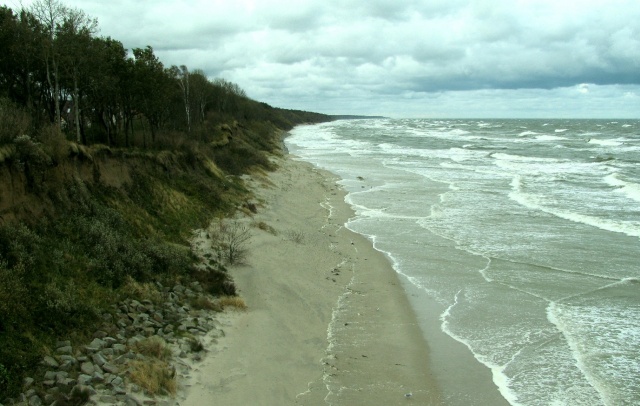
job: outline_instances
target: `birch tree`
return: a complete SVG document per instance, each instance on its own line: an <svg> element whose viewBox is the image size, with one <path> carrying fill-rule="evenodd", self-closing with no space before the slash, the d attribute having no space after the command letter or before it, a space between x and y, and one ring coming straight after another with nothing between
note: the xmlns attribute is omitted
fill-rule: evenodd
<svg viewBox="0 0 640 406"><path fill-rule="evenodd" d="M47 39L44 43L43 49L43 53L46 69L46 77L54 106L54 123L61 129L60 87L59 76L59 60L55 38L56 38L56 27L62 23L67 12L67 7L57 0L38 0L32 4L32 12L44 27L44 29Z"/></svg>
<svg viewBox="0 0 640 406"><path fill-rule="evenodd" d="M63 64L63 69L69 77L71 82L71 94L73 102L73 110L75 126L76 140L78 143L82 143L80 110L81 100L81 90L80 86L81 78L87 76L86 68L91 58L92 40L92 36L97 30L97 20L90 17L80 10L76 9L67 9L62 24L58 26L56 38L60 52L60 59Z"/></svg>
<svg viewBox="0 0 640 406"><path fill-rule="evenodd" d="M191 130L191 114L190 85L190 74L188 69L185 65L181 65L179 68L174 65L171 69L172 76L176 79L182 93L182 96L186 117L187 130L190 134Z"/></svg>

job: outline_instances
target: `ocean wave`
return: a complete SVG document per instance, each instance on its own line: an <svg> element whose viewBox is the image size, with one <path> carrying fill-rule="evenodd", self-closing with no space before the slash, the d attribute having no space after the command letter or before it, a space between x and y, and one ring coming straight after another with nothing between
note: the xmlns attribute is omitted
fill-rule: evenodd
<svg viewBox="0 0 640 406"><path fill-rule="evenodd" d="M597 145L602 146L610 147L614 147L623 145L626 140L618 138L614 139L598 139L593 138L589 139L588 143Z"/></svg>
<svg viewBox="0 0 640 406"><path fill-rule="evenodd" d="M617 192L622 193L628 197L628 198L638 202L640 202L640 184L638 184L620 179L618 172L605 177L604 180L608 185L615 187Z"/></svg>
<svg viewBox="0 0 640 406"><path fill-rule="evenodd" d="M559 218L577 223L580 223L606 231L624 234L633 237L640 237L640 221L628 221L609 219L583 214L565 209L550 206L544 202L544 197L531 194L524 192L522 188L522 180L521 176L515 176L512 181L512 190L509 194L509 198L527 208L541 211Z"/></svg>

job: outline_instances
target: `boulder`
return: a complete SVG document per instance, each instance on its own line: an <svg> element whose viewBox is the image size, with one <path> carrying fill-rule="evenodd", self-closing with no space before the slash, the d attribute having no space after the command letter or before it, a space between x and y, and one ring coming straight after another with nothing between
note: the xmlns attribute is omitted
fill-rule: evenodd
<svg viewBox="0 0 640 406"><path fill-rule="evenodd" d="M95 352L99 351L105 347L105 342L99 338L95 338L89 345L85 346L86 351Z"/></svg>
<svg viewBox="0 0 640 406"><path fill-rule="evenodd" d="M112 364L107 362L103 365L102 366L103 370L110 373L115 374L116 374L119 372L119 368Z"/></svg>
<svg viewBox="0 0 640 406"><path fill-rule="evenodd" d="M84 362L83 364L82 362L80 369L82 373L87 375L90 376L94 374L95 370L93 363L89 362Z"/></svg>
<svg viewBox="0 0 640 406"><path fill-rule="evenodd" d="M57 368L59 367L59 364L53 357L49 356L45 356L42 362L43 364L44 365L48 367Z"/></svg>
<svg viewBox="0 0 640 406"><path fill-rule="evenodd" d="M106 360L102 354L98 352L99 353L93 354L92 359L94 363L101 367L107 362Z"/></svg>
<svg viewBox="0 0 640 406"><path fill-rule="evenodd" d="M56 353L60 354L71 355L72 355L73 351L72 347L70 345L68 346L64 346L57 348Z"/></svg>

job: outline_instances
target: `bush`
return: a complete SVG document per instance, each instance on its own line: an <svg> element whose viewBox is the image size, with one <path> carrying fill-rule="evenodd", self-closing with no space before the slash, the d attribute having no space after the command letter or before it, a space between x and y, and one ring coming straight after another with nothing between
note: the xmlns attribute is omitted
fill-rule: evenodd
<svg viewBox="0 0 640 406"><path fill-rule="evenodd" d="M28 134L31 126L29 115L23 110L18 107L5 98L0 98L0 144L4 144L12 142L17 136Z"/></svg>
<svg viewBox="0 0 640 406"><path fill-rule="evenodd" d="M226 272L222 270L217 270L209 267L205 270L196 270L192 273L192 277L199 282L205 291L210 294L215 296L222 295L227 295L232 296L236 295L236 288L234 282L231 280Z"/></svg>
<svg viewBox="0 0 640 406"><path fill-rule="evenodd" d="M0 394L2 393L6 393L9 386L10 380L10 376L8 371L4 365L0 363Z"/></svg>
<svg viewBox="0 0 640 406"><path fill-rule="evenodd" d="M28 290L24 280L24 266L20 263L10 269L5 262L0 262L0 332L5 331L11 331L28 317L30 307L28 301Z"/></svg>
<svg viewBox="0 0 640 406"><path fill-rule="evenodd" d="M246 259L247 252L247 246L251 238L251 232L250 228L236 220L226 221L221 219L217 222L211 224L207 232L211 238L212 249L217 250L221 257L220 259L231 265L241 263Z"/></svg>

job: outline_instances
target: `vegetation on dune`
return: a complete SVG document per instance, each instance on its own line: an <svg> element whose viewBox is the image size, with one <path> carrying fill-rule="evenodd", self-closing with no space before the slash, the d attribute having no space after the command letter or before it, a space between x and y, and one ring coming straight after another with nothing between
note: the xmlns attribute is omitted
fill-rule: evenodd
<svg viewBox="0 0 640 406"><path fill-rule="evenodd" d="M236 291L221 265L209 273L197 268L188 241L192 229L205 227L212 218L228 216L248 198L240 176L257 168L274 169L267 154L279 152L282 131L300 123L326 121L329 117L318 114L277 108L249 99L240 87L223 79L208 79L203 71L182 66L165 67L150 47L127 50L115 39L96 36L96 20L55 0L37 0L30 9L16 11L0 6L0 203L0 399L19 393L24 375L37 369L40 361L59 338L83 341L101 315L110 312L114 303L124 296L154 297L153 282L199 281L210 293L226 296L221 303L198 303L202 308L243 307L245 303L225 298ZM242 241L221 239L222 258L231 263L242 258ZM139 375L171 380L161 359L154 371L139 371Z"/></svg>

